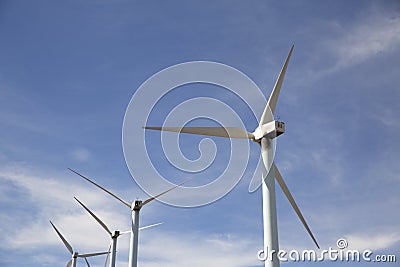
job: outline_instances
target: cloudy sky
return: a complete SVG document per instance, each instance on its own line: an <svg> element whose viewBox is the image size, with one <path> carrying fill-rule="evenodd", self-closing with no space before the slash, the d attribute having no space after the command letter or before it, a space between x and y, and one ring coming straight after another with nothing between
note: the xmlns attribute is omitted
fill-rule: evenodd
<svg viewBox="0 0 400 267"><path fill-rule="evenodd" d="M275 114L286 123L286 133L279 137L275 160L322 248L336 247L337 238L346 238L351 249L370 249L376 254L395 254L400 261L400 217L398 210L400 203L400 146L398 140L400 132L400 5L398 1L127 1L3 1L0 5L0 212L0 266L64 266L70 257L48 222L52 220L76 250L82 252L107 250L109 239L103 229L78 206L72 196L77 196L104 220L111 229L128 230L131 211L67 170L69 166L90 177L128 201L150 197L135 183L125 161L122 142L122 131L125 113L132 96L149 77L170 66L190 61L214 61L234 67L251 78L267 98L291 45L295 46ZM259 157L257 144L245 142L250 148L250 161L245 170L237 170L238 185L218 201L195 208L180 208L154 201L141 211L141 225L164 222L161 226L141 231L138 262L142 267L165 266L262 266L256 255L262 246L261 191L247 192ZM218 100L233 108L249 131L254 130L266 100L258 95L253 97L254 108L223 89L205 84L195 84L179 88L163 98L149 116L150 123L161 123L175 106L189 99L203 97ZM213 164L203 172L192 173L174 168L162 154L160 133L148 133L144 142L157 172L175 182L194 176L188 187L206 184L220 175L229 159L230 147L226 140L214 138L205 142L218 152ZM313 244L281 191L277 188L279 237L281 249L314 249ZM199 151L200 137L184 136L179 140L183 155L192 161L203 156ZM129 237L123 235L119 240L118 266L127 266ZM217 117L222 111L211 105L203 109ZM104 257L89 260L93 266L103 266ZM326 266L345 264L325 261L313 265ZM399 263L368 263L372 266L394 266ZM282 265L307 266L311 263L286 263ZM139 169L145 164L135 161ZM352 266L366 263L345 263ZM85 266L82 260L77 266Z"/></svg>

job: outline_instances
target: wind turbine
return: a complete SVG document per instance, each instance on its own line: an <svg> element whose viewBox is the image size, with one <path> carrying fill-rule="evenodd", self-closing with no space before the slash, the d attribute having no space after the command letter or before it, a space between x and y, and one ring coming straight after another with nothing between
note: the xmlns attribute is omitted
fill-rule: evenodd
<svg viewBox="0 0 400 267"><path fill-rule="evenodd" d="M122 203L131 209L131 214L132 218L131 229L129 257L129 267L137 267L138 247L139 220L139 214L142 207L147 204L165 194L191 180L192 179L188 179L177 185L165 191L164 191L157 195L149 198L143 201L141 200L135 200L130 204L126 201L120 198L114 194L83 175L79 173L72 169L68 168L68 169L81 177L102 190L109 194ZM144 227L142 229L150 227L155 225Z"/></svg>
<svg viewBox="0 0 400 267"><path fill-rule="evenodd" d="M110 262L110 267L115 267L116 255L117 242L117 238L121 235L120 231L115 231L111 232L104 222L98 217L89 209L78 199L74 197L77 202L97 221L110 236L111 238L111 242L109 252L111 251ZM107 256L106 263L107 263L108 258Z"/></svg>
<svg viewBox="0 0 400 267"><path fill-rule="evenodd" d="M67 249L71 254L72 255L72 259L68 261L67 265L65 266L70 267L76 267L76 264L77 258L84 258L86 263L87 263L87 266L90 267L90 265L86 258L89 257L107 254L110 252L101 252L95 253L79 254L78 252L74 251L72 247L68 242L63 236L60 231L56 228L54 224L50 221L51 224L54 229L64 244Z"/></svg>
<svg viewBox="0 0 400 267"><path fill-rule="evenodd" d="M184 133L231 138L240 138L249 139L260 144L263 167L262 186L263 208L264 247L264 254L268 251L274 251L276 256L279 250L276 209L275 178L307 231L318 248L319 246L297 205L276 165L273 158L273 139L285 132L285 123L275 120L273 116L282 84L291 55L294 47L294 44L290 50L285 62L276 82L260 120L259 125L252 133L240 128L232 127L156 127L146 126L144 129ZM279 259L275 256L270 260L265 262L265 267L279 267Z"/></svg>
<svg viewBox="0 0 400 267"><path fill-rule="evenodd" d="M110 260L110 267L115 267L116 262L117 242L117 238L121 235L132 232L130 231L131 230L122 232L118 230L113 231L110 231L106 224L97 216L87 207L76 197L73 198L93 217L111 237L111 240L109 252L111 253ZM152 224L147 226L141 227L138 229L141 230L145 229L162 224L160 223L155 223L157 224ZM109 255L107 255L105 266L107 264L108 258Z"/></svg>

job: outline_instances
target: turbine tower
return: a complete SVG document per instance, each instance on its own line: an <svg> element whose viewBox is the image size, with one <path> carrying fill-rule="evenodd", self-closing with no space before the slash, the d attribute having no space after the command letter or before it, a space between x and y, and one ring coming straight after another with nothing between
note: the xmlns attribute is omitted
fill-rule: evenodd
<svg viewBox="0 0 400 267"><path fill-rule="evenodd" d="M107 254L110 252L89 253L85 254L79 254L78 252L74 251L72 247L68 242L63 236L60 231L56 228L54 224L50 221L51 224L54 229L64 244L67 249L71 254L72 258L68 262L66 266L69 267L76 267L76 264L77 258L84 258L86 263L88 267L90 267L90 266L86 258L89 257Z"/></svg>
<svg viewBox="0 0 400 267"><path fill-rule="evenodd" d="M131 229L129 257L129 267L137 267L138 247L139 220L139 215L141 208L150 202L154 200L176 188L192 179L188 179L177 185L155 196L149 198L144 201L140 200L136 200L130 204L126 201L120 198L114 194L83 175L69 168L69 170L73 172L92 184L109 194L122 203L131 209L131 219L132 217ZM142 229L150 227L155 225L144 227Z"/></svg>
<svg viewBox="0 0 400 267"><path fill-rule="evenodd" d="M272 252L273 258L265 261L265 267L279 267L279 262L277 255L279 250L277 222L276 208L275 179L276 179L305 228L318 248L319 246L297 205L287 187L277 167L274 162L273 153L273 139L285 132L285 123L274 120L274 113L280 91L286 71L294 46L293 44L285 61L259 122L259 126L251 133L243 129L234 127L156 127L146 126L145 129L183 133L232 138L240 138L249 139L260 144L263 165L262 186L263 210L264 246L264 253L275 251L275 256Z"/></svg>

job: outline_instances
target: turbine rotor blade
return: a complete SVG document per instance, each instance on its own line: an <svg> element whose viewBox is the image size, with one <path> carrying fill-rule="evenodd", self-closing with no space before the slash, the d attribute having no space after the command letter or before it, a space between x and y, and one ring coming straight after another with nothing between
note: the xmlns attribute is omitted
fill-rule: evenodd
<svg viewBox="0 0 400 267"><path fill-rule="evenodd" d="M77 258L78 257L83 258L97 256L102 255L109 254L108 250L107 252L102 252L92 253L82 254L78 254Z"/></svg>
<svg viewBox="0 0 400 267"><path fill-rule="evenodd" d="M88 267L90 267L90 265L86 257L84 259Z"/></svg>
<svg viewBox="0 0 400 267"><path fill-rule="evenodd" d="M110 234L111 237L112 233L103 221L98 217L88 208L77 198L75 196L74 198L88 213L102 226L104 230Z"/></svg>
<svg viewBox="0 0 400 267"><path fill-rule="evenodd" d="M303 225L306 229L312 239L319 250L320 247L306 222L300 210L295 201L281 175L276 165L274 163L273 168L274 166L274 171L275 177L283 191L296 213Z"/></svg>
<svg viewBox="0 0 400 267"><path fill-rule="evenodd" d="M107 267L107 265L109 257L111 251L112 243L114 241L111 240L108 252L108 254L107 254L105 262L104 267Z"/></svg>
<svg viewBox="0 0 400 267"><path fill-rule="evenodd" d="M71 267L72 263L72 259L68 261L66 267Z"/></svg>
<svg viewBox="0 0 400 267"><path fill-rule="evenodd" d="M51 224L54 229L64 244L65 246L71 254L73 254L73 250L71 245L68 242L63 236L60 232L50 220L50 222Z"/></svg>
<svg viewBox="0 0 400 267"><path fill-rule="evenodd" d="M248 191L249 193L253 193L254 192L261 186L262 182L263 171L262 173L264 162L263 164L263 159L260 157L255 171L251 180L249 184Z"/></svg>
<svg viewBox="0 0 400 267"><path fill-rule="evenodd" d="M97 187L109 194L130 208L131 208L131 204L123 200L111 192L104 188L99 185L83 175L70 168L68 168L69 170L86 180Z"/></svg>
<svg viewBox="0 0 400 267"><path fill-rule="evenodd" d="M157 223L145 226L139 228L139 230L142 230L157 226L163 224L163 222L159 222L161 223Z"/></svg>
<svg viewBox="0 0 400 267"><path fill-rule="evenodd" d="M139 230L142 230L157 226L163 224L163 222L159 222L161 223L157 223L145 226L139 228ZM127 234L132 232L130 231L132 230L129 230L125 231L121 231L120 234L121 235Z"/></svg>
<svg viewBox="0 0 400 267"><path fill-rule="evenodd" d="M183 133L192 134L211 136L223 137L228 138L233 138L254 139L254 134L250 133L243 129L236 127L157 127L147 126L143 129L154 130Z"/></svg>
<svg viewBox="0 0 400 267"><path fill-rule="evenodd" d="M260 126L273 120L273 118L270 118L269 109L272 113L272 117L273 116L279 95L281 87L283 83L284 78L286 71L291 55L294 48L293 44L288 55L280 73L277 79L266 106L260 120Z"/></svg>
<svg viewBox="0 0 400 267"><path fill-rule="evenodd" d="M176 185L173 187L157 195L146 200L142 202L142 206L143 206L152 201L169 192L174 189L193 179L194 178L190 178L188 179L177 185Z"/></svg>

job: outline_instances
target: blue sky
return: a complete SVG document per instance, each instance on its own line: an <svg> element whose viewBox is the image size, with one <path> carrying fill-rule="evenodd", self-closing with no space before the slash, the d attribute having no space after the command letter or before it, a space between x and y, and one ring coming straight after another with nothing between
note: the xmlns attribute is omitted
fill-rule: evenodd
<svg viewBox="0 0 400 267"><path fill-rule="evenodd" d="M79 170L129 201L148 197L134 182L126 166L122 148L122 127L125 111L132 96L140 85L153 74L175 64L197 60L209 60L229 65L248 75L268 96L291 44L295 46L276 112L286 124L286 133L278 138L276 161L289 187L322 247L335 247L337 238L346 237L351 248L370 249L377 253L400 255L399 177L400 85L400 6L398 1L204 1L1 1L0 6L0 181L0 229L2 233L0 266L64 266L70 257L47 221L51 219L76 249L83 252L108 249L108 236L72 199L77 195L112 228L123 230L129 228L129 210L69 172L67 166ZM250 144L252 155L249 166L237 186L223 198L209 205L195 208L178 208L155 202L142 210L141 225L162 221L163 225L140 233L140 266L261 266L256 254L262 247L261 192L248 193L248 188L258 157L257 144ZM152 118L156 122L174 106L188 99L201 96L218 99L235 108L248 130L252 131L258 123L246 105L222 90L208 85L193 85L183 93L172 94L159 104ZM296 248L313 248L313 244L279 188L277 188L279 236L281 247L288 250ZM159 152L156 133L149 133L149 150L160 172L165 172L179 180L187 175L171 168ZM226 141L214 138L220 157L206 173L200 174L188 186L201 184L213 174L218 174L230 151ZM184 136L181 141L183 153L192 160L199 156L197 136ZM127 265L128 237L121 237L119 245L118 264ZM92 266L102 266L104 258L91 259ZM342 263L314 263L325 267ZM374 266L396 266L392 264L369 263ZM299 266L307 263L286 263Z"/></svg>

